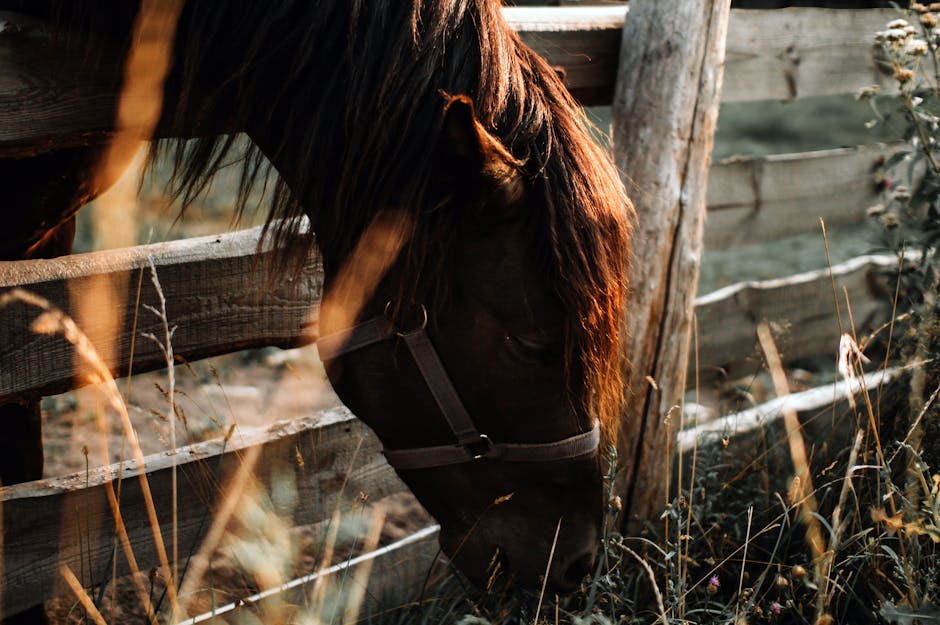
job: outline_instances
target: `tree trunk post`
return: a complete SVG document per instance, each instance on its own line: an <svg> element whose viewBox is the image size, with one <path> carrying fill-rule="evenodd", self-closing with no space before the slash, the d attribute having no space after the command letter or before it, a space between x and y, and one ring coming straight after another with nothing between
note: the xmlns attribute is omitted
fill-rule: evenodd
<svg viewBox="0 0 940 625"><path fill-rule="evenodd" d="M614 155L638 213L627 310L628 324L625 351L631 363L631 382L618 444L619 464L617 491L623 498L626 522L657 519L670 497L670 472L681 415L679 406L684 393L696 289L702 247L707 175L718 111L730 0L632 0L624 27L612 119Z"/></svg>

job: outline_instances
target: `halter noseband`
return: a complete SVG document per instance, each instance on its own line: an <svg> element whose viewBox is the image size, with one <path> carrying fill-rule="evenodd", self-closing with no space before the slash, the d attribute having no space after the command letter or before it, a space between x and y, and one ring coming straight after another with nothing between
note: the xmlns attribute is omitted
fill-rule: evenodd
<svg viewBox="0 0 940 625"><path fill-rule="evenodd" d="M575 458L589 454L596 450L600 441L599 425L595 424L592 430L556 442L527 444L513 443L495 443L486 435L478 431L460 399L426 331L427 313L424 306L420 306L420 321L415 329L405 331L398 328L387 318L391 302L386 305L385 314L340 331L318 338L317 346L321 360L327 361L382 341L396 337L401 338L408 347L429 389L456 439L456 444L383 451L390 465L399 470L423 469L471 462L485 459L509 462L541 462Z"/></svg>

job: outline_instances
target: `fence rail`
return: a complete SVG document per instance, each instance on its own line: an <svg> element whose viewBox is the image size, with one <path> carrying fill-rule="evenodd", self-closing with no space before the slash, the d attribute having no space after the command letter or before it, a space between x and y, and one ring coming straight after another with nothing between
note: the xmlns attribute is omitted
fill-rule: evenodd
<svg viewBox="0 0 940 625"><path fill-rule="evenodd" d="M898 14L890 9L845 10L841 9L794 8L770 11L732 10L728 32L722 102L739 102L855 93L862 86L877 84L886 90L892 87L890 76L880 71L872 54L872 36ZM622 6L550 8L520 7L503 9L505 16L526 42L552 63L566 71L569 89L586 104L605 104L610 102L616 73L620 34L627 10Z"/></svg>
<svg viewBox="0 0 940 625"><path fill-rule="evenodd" d="M734 284L698 298L695 303L698 323L698 382L704 382L720 378L739 378L765 369L756 334L757 323L766 320L776 322L775 335L783 359L787 363L814 356L831 354L834 363L842 333L863 336L885 323L891 312L890 295L894 292L892 275L898 272L898 259L890 256L857 257L828 269L812 271L779 279ZM690 374L689 384L695 383L696 376ZM849 305L854 326L849 321Z"/></svg>
<svg viewBox="0 0 940 625"><path fill-rule="evenodd" d="M796 8L770 11L732 10L728 36L722 101L751 101L853 93L861 87L876 83L885 89L891 88L890 77L879 71L872 53L872 35L898 14L890 9L857 10ZM113 122L121 67L91 75L81 67L79 59L64 56L44 33L45 26L2 11L0 17L22 25L20 34L0 36L0 119L0 156L16 156L97 141L109 132ZM624 5L592 7L504 7L504 15L523 40L561 70L571 93L584 104L610 104L616 79L622 27L628 11Z"/></svg>
<svg viewBox="0 0 940 625"><path fill-rule="evenodd" d="M714 164L709 171L708 214L705 230L705 247L710 250L727 249L820 230L819 220L823 219L828 227L861 223L867 219L867 209L880 201L881 191L877 184L877 173L884 160L898 148L893 145L871 145L857 147L747 158L733 157Z"/></svg>
<svg viewBox="0 0 940 625"><path fill-rule="evenodd" d="M303 272L296 275L273 272L273 250L269 247L259 249L261 227L241 232L43 260L0 262L0 289L17 286L43 296L68 314L72 314L79 298L94 295L103 282L127 286L115 314L124 320L123 326L105 336L106 327L83 326L95 344L115 346L115 361L108 363L115 375L125 375L133 358L134 371L140 373L165 367L164 356L155 343L133 338L145 332L160 334L159 320L144 309L143 304L156 305L156 292L149 276L148 259L152 259L168 303L171 320L178 328L174 337L174 351L190 360L261 346L293 347L315 340L317 314L322 293L322 272L316 253L310 256ZM14 302L3 310L0 333L0 400L60 393L75 387L75 355L72 345L61 336L43 336L29 330L39 311L33 306Z"/></svg>
<svg viewBox="0 0 940 625"><path fill-rule="evenodd" d="M108 578L114 545L114 519L108 500L108 488L119 489L122 515L137 561L147 568L158 562L152 532L145 509L139 477L145 473L155 502L171 501L171 471L175 460L179 477L178 522L180 553L190 553L209 528L216 501L220 501L227 478L234 474L251 447L261 448L253 475L269 493L274 479L296 484L296 508L274 511L300 525L329 520L338 506L362 495L375 499L407 489L382 457L380 444L371 431L343 407L313 416L274 424L265 428L235 430L228 440L217 439L146 457L144 468L132 460L79 473L1 488L4 540L4 564L0 583L4 610L11 614L34 605L37 597L50 597L67 593L58 569L64 563L77 573L95 567L83 582L99 584ZM171 544L172 524L168 505L158 505L160 528L166 544ZM118 547L118 574L127 573L127 561Z"/></svg>
<svg viewBox="0 0 940 625"><path fill-rule="evenodd" d="M138 308L137 277L152 256L169 302L171 319L179 328L174 338L174 352L189 360L261 345L296 346L314 341L322 277L315 256L311 256L308 271L294 280L264 281L264 256L256 266L259 228L242 232L40 261L0 263L0 287L17 285L45 296L67 313L71 310L74 295L89 287L91 276L133 277L122 306L127 323L118 333L105 338L90 329L95 340L120 344L119 358L110 365L116 376L125 374L130 363L130 324L139 309L138 333L158 331L157 321ZM795 329L780 340L787 363L838 348L839 332L832 284L840 295L845 287L860 331L883 323L889 311L887 295L892 289L883 276L897 268L897 260L887 256L859 257L828 269L809 272L782 279L735 284L698 298L696 302L699 339L698 355L700 382L720 376L740 377L761 368L756 352L755 324L762 319L779 320ZM0 362L13 364L0 369L0 399L60 392L76 387L73 347L62 338L38 335L29 329L39 311L27 305L15 305L6 310L0 328ZM164 368L163 355L153 343L137 340L133 360L134 372L141 373ZM140 301L147 304L154 296L149 279L143 280Z"/></svg>
<svg viewBox="0 0 940 625"><path fill-rule="evenodd" d="M442 563L438 544L439 526L432 525L386 546L289 582L278 588L269 589L252 596L219 607L214 610L185 621L177 625L196 625L203 622L218 623L215 619L231 612L247 609L260 616L264 615L266 603L273 599L292 605L305 605L308 601L307 593L312 583L327 575L339 579L338 586L347 590L359 583L357 572L360 567L368 567L368 576L363 593L364 601L359 614L361 620L369 621L369 617L378 612L387 612L392 607L401 605L402 597L421 597L426 586L432 588L438 579L429 574L439 564L438 571L446 571L446 563Z"/></svg>

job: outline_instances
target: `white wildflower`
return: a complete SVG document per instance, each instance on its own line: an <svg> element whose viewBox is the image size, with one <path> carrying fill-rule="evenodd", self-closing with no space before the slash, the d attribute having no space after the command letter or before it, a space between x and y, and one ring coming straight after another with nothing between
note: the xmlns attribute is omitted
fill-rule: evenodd
<svg viewBox="0 0 940 625"><path fill-rule="evenodd" d="M888 41L896 42L901 41L907 38L907 34L905 30L896 28L879 32L878 35Z"/></svg>
<svg viewBox="0 0 940 625"><path fill-rule="evenodd" d="M902 29L910 25L906 20L898 18L887 23L886 28L889 29Z"/></svg>
<svg viewBox="0 0 940 625"><path fill-rule="evenodd" d="M906 42L904 48L904 53L914 56L923 56L927 54L929 50L927 42L921 39L911 39Z"/></svg>

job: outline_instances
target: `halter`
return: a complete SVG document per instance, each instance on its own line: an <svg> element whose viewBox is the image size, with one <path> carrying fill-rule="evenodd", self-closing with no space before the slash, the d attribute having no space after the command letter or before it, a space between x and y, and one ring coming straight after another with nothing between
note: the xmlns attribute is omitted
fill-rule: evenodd
<svg viewBox="0 0 940 625"><path fill-rule="evenodd" d="M383 450L384 454L391 466L400 470L431 468L484 460L497 460L507 462L542 462L576 458L596 451L600 441L600 432L597 424L589 431L556 442L527 444L513 443L495 443L485 434L479 432L460 399L426 331L427 312L424 306L420 306L419 322L412 330L401 330L389 319L390 301L383 314L349 328L318 338L317 346L321 360L327 361L377 343L397 337L405 342L440 410L458 443L398 450Z"/></svg>

